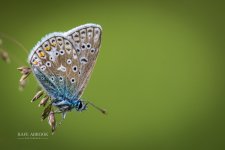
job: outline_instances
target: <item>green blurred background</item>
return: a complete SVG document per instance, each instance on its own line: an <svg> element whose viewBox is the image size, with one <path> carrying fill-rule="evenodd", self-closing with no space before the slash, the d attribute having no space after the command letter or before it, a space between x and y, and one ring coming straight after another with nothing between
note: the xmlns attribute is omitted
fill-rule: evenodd
<svg viewBox="0 0 225 150"><path fill-rule="evenodd" d="M3 47L9 51L12 63L8 65L1 61L0 66L1 70L0 79L1 104L0 115L1 119L0 130L0 149L81 149L118 149L147 149L162 150L176 149L180 150L187 149L209 149L218 150L225 149L225 79L224 60L225 10L224 3L219 1L203 2L197 1L106 1L17 1L6 0L8 1L0 1L0 31L12 36L21 42L30 50L45 34L57 31L65 31L85 23L99 23L103 28L102 46L99 57L91 79L83 97L108 110L108 115L104 116L91 107L83 113L72 112L68 114L62 126L58 128L54 137L50 133L50 128L46 121L41 123L40 118L43 108L38 108L36 103L29 103L35 93L37 84L33 77L29 78L29 82L24 92L18 91L18 81L21 75L15 68L21 65L26 65L27 55L22 49L3 38ZM17 132L49 132L48 139L36 140L17 140Z"/></svg>

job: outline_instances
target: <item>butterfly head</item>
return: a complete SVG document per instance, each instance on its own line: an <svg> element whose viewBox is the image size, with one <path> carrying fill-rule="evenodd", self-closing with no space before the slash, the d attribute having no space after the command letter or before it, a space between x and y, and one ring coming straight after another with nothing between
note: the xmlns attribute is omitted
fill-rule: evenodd
<svg viewBox="0 0 225 150"><path fill-rule="evenodd" d="M79 100L75 101L74 102L73 107L78 111L82 111L87 109L86 105L83 101Z"/></svg>

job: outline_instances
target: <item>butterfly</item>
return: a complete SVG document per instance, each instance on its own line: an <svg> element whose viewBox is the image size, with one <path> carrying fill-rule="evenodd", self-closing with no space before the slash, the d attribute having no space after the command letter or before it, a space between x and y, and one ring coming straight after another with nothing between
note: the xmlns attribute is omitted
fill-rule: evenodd
<svg viewBox="0 0 225 150"><path fill-rule="evenodd" d="M55 130L54 118L54 114L58 113L62 113L63 119L65 119L66 113L72 110L81 111L86 110L88 104L92 105L103 113L105 113L105 110L98 107L91 102L80 99L88 82L90 78L97 59L101 44L102 28L100 25L94 24L85 24L70 30L66 32L57 32L51 33L47 35L39 42L36 45L31 51L28 58L28 62L33 73L40 86L47 95L44 100L50 99L50 103L45 109L42 115L42 120L49 116L49 124L54 127L52 130ZM39 93L39 97L40 95L43 93Z"/></svg>

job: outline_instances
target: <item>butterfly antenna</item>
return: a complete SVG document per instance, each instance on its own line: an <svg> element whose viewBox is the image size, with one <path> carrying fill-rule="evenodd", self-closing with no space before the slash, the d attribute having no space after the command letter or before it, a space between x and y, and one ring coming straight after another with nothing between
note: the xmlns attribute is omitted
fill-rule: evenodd
<svg viewBox="0 0 225 150"><path fill-rule="evenodd" d="M24 53L25 51L27 55L29 53L27 49L26 49L24 45L14 38L10 36L0 32L0 36L12 42L18 46L23 49Z"/></svg>
<svg viewBox="0 0 225 150"><path fill-rule="evenodd" d="M105 114L106 116L107 112L106 110L99 107L92 103L93 102L87 101L85 105L87 106L89 104L94 107L94 108L98 110L104 114Z"/></svg>

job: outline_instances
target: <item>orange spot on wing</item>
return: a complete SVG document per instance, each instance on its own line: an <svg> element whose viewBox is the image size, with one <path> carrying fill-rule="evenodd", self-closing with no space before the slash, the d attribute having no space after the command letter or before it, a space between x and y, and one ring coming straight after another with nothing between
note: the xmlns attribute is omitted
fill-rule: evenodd
<svg viewBox="0 0 225 150"><path fill-rule="evenodd" d="M45 53L42 51L43 52L38 52L38 56L41 57L45 57Z"/></svg>
<svg viewBox="0 0 225 150"><path fill-rule="evenodd" d="M52 47L48 46L44 48L46 51L50 51L52 49L50 48Z"/></svg>

